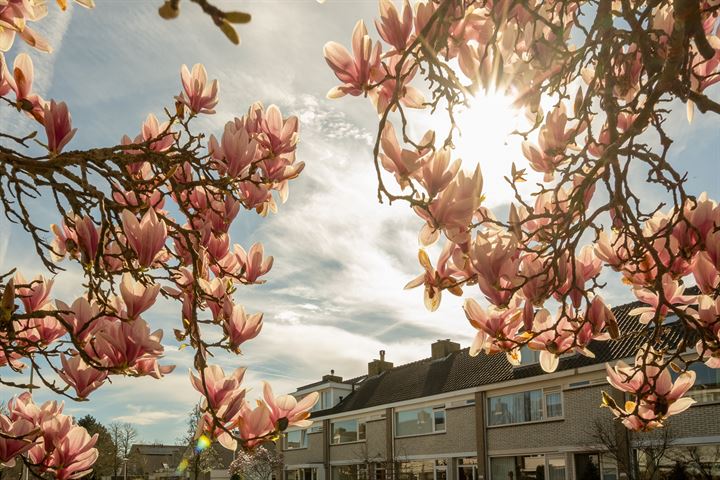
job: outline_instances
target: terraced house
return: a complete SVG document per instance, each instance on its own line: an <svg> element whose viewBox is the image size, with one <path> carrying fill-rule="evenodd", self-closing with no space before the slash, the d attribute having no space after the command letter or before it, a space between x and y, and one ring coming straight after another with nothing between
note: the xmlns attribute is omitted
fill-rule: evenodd
<svg viewBox="0 0 720 480"><path fill-rule="evenodd" d="M502 355L472 357L454 341L440 340L431 345L429 358L396 367L380 351L380 358L369 363L366 374L346 381L332 372L320 381L297 389L297 398L318 391L321 399L312 415L316 421L310 429L289 431L284 441L284 480L604 480L665 478L720 479L720 372L699 363L692 364L698 378L691 394L698 403L671 421L668 428L648 434L632 434L616 423L607 409L600 408L602 390L612 394L617 401L625 400L607 384L604 363L622 360L631 363L643 336L625 335L623 341L591 344L595 359L573 354L562 357L557 371L548 375L541 370L536 352L523 350L522 365L512 367ZM637 304L630 304L614 309L623 333L641 330L637 318L627 315ZM665 342L679 342L679 330L670 329Z"/></svg>

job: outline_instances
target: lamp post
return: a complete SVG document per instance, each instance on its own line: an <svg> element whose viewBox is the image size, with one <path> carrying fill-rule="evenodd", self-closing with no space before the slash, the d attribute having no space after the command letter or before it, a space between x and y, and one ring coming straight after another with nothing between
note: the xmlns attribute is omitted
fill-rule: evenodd
<svg viewBox="0 0 720 480"><path fill-rule="evenodd" d="M123 460L124 472L124 480L127 480L127 467L128 457L123 457L122 462Z"/></svg>

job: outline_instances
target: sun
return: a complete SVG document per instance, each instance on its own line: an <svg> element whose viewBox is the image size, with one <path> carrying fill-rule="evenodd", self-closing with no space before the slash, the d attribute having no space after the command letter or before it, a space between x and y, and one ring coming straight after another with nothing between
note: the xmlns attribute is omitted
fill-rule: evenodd
<svg viewBox="0 0 720 480"><path fill-rule="evenodd" d="M513 132L528 128L528 123L522 111L514 106L512 97L497 92L481 92L469 100L468 105L458 112L455 118L458 129L453 139L456 156L463 159L463 170L472 171L479 164L483 175L485 196L490 206L509 202L513 197L513 193L504 178L510 175L512 163L518 168L526 168L528 164L521 151L522 138Z"/></svg>

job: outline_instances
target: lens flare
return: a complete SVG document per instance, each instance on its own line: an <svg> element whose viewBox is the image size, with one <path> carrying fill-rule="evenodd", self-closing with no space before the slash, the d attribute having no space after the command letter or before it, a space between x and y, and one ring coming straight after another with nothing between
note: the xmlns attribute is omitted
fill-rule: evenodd
<svg viewBox="0 0 720 480"><path fill-rule="evenodd" d="M176 471L178 473L182 473L188 468L189 464L189 460L185 458L181 460L181 461L178 465Z"/></svg>
<svg viewBox="0 0 720 480"><path fill-rule="evenodd" d="M208 448L211 444L211 442L209 438L205 435L201 435L198 439L195 448L195 453L199 453L203 451Z"/></svg>

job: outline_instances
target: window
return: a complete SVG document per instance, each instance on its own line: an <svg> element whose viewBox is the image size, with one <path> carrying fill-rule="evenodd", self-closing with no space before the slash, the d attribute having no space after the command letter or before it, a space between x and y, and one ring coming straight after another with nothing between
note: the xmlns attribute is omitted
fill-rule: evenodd
<svg viewBox="0 0 720 480"><path fill-rule="evenodd" d="M287 431L285 435L285 448L288 450L294 449L307 448L308 445L307 440L307 430L295 430Z"/></svg>
<svg viewBox="0 0 720 480"><path fill-rule="evenodd" d="M332 480L368 480L367 473L367 469L366 465L360 465L356 464L352 465L332 466Z"/></svg>
<svg viewBox="0 0 720 480"><path fill-rule="evenodd" d="M317 480L317 468L300 468L298 469L292 469L286 471L285 480Z"/></svg>
<svg viewBox="0 0 720 480"><path fill-rule="evenodd" d="M530 349L527 345L523 345L520 350L520 366L524 366L531 365L539 363L539 356L540 352L536 350Z"/></svg>
<svg viewBox="0 0 720 480"><path fill-rule="evenodd" d="M331 426L332 434L332 443L335 444L354 442L361 440L365 440L366 431L364 422L360 422L356 419L347 420L332 422Z"/></svg>
<svg viewBox="0 0 720 480"><path fill-rule="evenodd" d="M545 455L526 455L528 456L504 457L495 457L490 459L491 475L491 480L545 480Z"/></svg>
<svg viewBox="0 0 720 480"><path fill-rule="evenodd" d="M444 406L438 406L434 407L426 407L418 409L400 411L395 413L395 435L399 437L403 436L427 434L446 431L446 416Z"/></svg>
<svg viewBox="0 0 720 480"><path fill-rule="evenodd" d="M435 462L431 461L412 461L408 462L401 462L398 469L399 475L398 480L434 480Z"/></svg>
<svg viewBox="0 0 720 480"><path fill-rule="evenodd" d="M694 363L689 368L696 373L696 380L694 385L688 395L700 403L716 402L720 401L720 369L714 369L709 367L703 363Z"/></svg>
<svg viewBox="0 0 720 480"><path fill-rule="evenodd" d="M541 390L541 389L488 398L488 426L504 425L529 422L562 417L562 395L559 388Z"/></svg>
<svg viewBox="0 0 720 480"><path fill-rule="evenodd" d="M458 459L458 480L477 480L477 460L476 456L471 458L464 458Z"/></svg>

